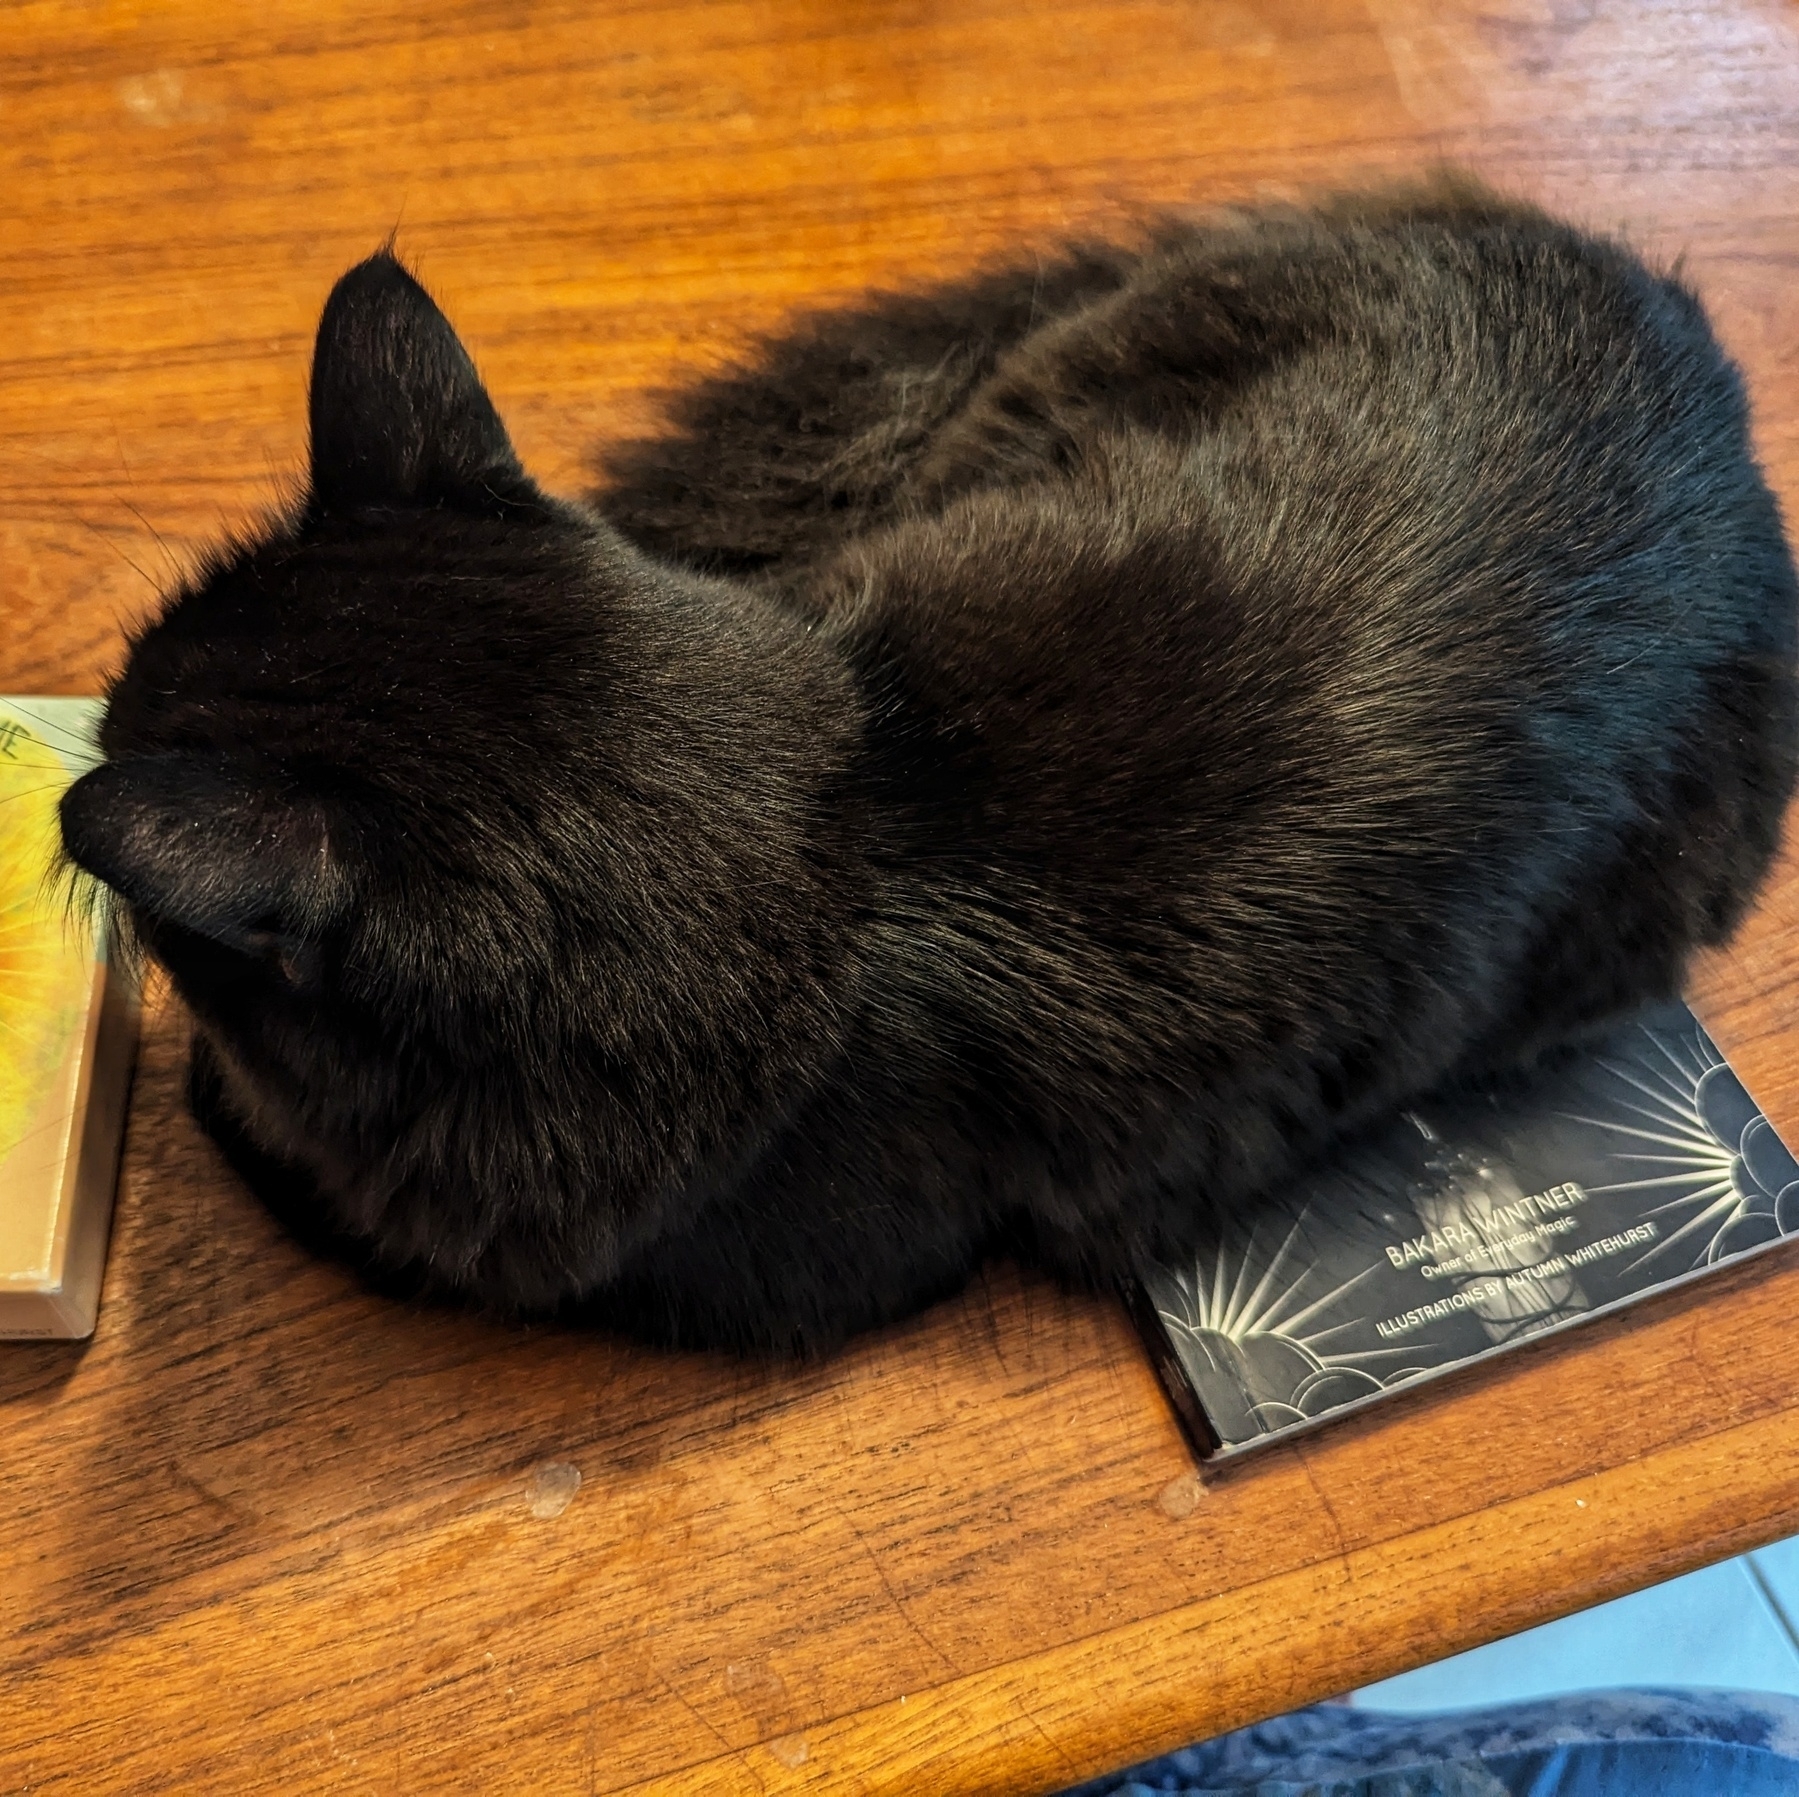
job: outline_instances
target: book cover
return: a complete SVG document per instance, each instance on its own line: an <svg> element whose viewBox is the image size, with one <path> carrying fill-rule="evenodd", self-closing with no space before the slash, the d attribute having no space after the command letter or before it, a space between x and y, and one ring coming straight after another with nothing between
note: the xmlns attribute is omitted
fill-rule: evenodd
<svg viewBox="0 0 1799 1797"><path fill-rule="evenodd" d="M101 708L96 700L0 698L0 1338L82 1337L94 1328L110 1220L136 1026L136 991L111 963L101 926L78 907L57 875L58 803L66 787L98 757L92 741Z"/></svg>
<svg viewBox="0 0 1799 1797"><path fill-rule="evenodd" d="M1255 1210L1254 1217L1188 1264L1145 1267L1130 1303L1184 1427L1201 1455L1215 1462L1266 1445L1539 1336L1617 1308L1799 1233L1799 1164L1690 1011L1677 1004L1643 1013L1600 1044L1553 1060L1531 1075L1460 1090L1409 1108Z"/></svg>

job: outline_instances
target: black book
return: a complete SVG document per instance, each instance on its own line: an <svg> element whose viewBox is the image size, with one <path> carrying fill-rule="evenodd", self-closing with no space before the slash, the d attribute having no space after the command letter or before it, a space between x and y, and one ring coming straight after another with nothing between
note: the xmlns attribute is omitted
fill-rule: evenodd
<svg viewBox="0 0 1799 1797"><path fill-rule="evenodd" d="M1286 1438L1385 1397L1696 1277L1799 1232L1799 1164L1689 1010L1676 1004L1646 1012L1598 1045L1553 1060L1531 1075L1452 1091L1406 1110L1260 1206L1245 1224L1189 1263L1144 1268L1130 1301L1163 1382L1198 1453L1216 1462Z"/></svg>

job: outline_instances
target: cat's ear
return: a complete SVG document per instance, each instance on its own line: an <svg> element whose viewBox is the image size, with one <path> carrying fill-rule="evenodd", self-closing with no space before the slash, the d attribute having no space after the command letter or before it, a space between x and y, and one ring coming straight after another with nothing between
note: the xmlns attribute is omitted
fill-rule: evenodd
<svg viewBox="0 0 1799 1797"><path fill-rule="evenodd" d="M315 345L309 396L311 506L321 514L350 508L443 505L480 512L512 513L541 507L543 497L521 468L512 445L464 347L442 312L393 254L384 251L355 266L339 280L325 304Z"/></svg>
<svg viewBox="0 0 1799 1797"><path fill-rule="evenodd" d="M63 844L69 859L118 893L140 912L248 955L279 951L315 937L345 907L350 884L324 808L316 801L242 774L217 758L174 754L107 762L76 781L60 801Z"/></svg>

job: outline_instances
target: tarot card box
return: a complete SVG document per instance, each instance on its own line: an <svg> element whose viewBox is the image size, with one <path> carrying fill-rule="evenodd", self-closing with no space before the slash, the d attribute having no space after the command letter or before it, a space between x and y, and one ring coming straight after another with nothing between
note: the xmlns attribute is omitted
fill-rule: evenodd
<svg viewBox="0 0 1799 1797"><path fill-rule="evenodd" d="M92 743L101 703L85 699L0 698L0 1338L85 1337L95 1327L136 1033L136 989L110 960L102 922L79 904L57 866L58 800L71 781L97 757Z"/></svg>
<svg viewBox="0 0 1799 1797"><path fill-rule="evenodd" d="M1677 1004L1644 1013L1598 1046L1551 1061L1532 1075L1447 1094L1403 1112L1273 1198L1246 1224L1188 1263L1144 1268L1128 1298L1169 1396L1201 1457L1221 1462L1688 1280L1799 1233L1799 1163L1688 1009Z"/></svg>

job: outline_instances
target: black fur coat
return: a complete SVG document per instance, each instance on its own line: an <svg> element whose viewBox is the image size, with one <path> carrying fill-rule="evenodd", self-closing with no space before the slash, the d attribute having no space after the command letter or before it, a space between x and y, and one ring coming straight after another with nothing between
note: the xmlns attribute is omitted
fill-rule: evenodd
<svg viewBox="0 0 1799 1797"><path fill-rule="evenodd" d="M103 728L107 759L64 802L68 854L106 884L194 1010L200 1111L241 1168L297 1228L389 1278L514 1310L569 1308L662 1341L809 1352L929 1302L999 1248L1092 1282L1193 1242L1342 1134L1449 1076L1513 1060L1679 984L1690 951L1730 931L1769 861L1794 769L1795 580L1775 507L1750 454L1742 388L1691 294L1613 245L1475 191L1450 188L1216 219L802 322L751 365L681 395L663 437L619 451L593 508L551 500L530 481L445 318L391 255L352 269L326 304L313 365L309 493L255 540L221 548L134 643Z"/></svg>

